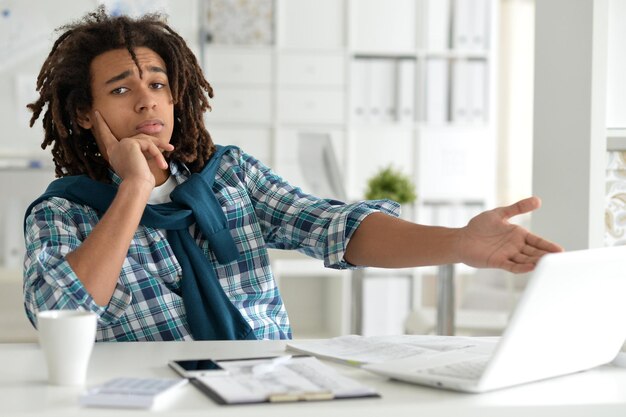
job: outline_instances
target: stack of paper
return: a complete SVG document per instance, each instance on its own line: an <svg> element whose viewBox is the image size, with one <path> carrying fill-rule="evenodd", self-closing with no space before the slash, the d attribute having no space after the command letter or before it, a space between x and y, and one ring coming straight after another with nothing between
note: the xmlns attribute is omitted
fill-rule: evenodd
<svg viewBox="0 0 626 417"><path fill-rule="evenodd" d="M472 337L405 335L393 336L376 336L366 337L355 335L349 335L323 340L295 341L287 343L288 349L356 366L373 363L379 363L416 356L433 355L455 350L491 351L497 342L498 338L487 337L483 338Z"/></svg>

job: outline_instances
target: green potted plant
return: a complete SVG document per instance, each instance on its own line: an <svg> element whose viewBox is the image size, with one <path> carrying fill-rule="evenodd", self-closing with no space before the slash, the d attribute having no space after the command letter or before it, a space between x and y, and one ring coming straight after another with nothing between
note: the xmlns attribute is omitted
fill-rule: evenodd
<svg viewBox="0 0 626 417"><path fill-rule="evenodd" d="M380 170L371 178L368 181L365 197L370 200L381 199L389 199L397 202L403 205L410 205L416 200L417 196L415 191L415 187L409 176L404 174L399 170L395 169L391 166L388 166Z"/></svg>

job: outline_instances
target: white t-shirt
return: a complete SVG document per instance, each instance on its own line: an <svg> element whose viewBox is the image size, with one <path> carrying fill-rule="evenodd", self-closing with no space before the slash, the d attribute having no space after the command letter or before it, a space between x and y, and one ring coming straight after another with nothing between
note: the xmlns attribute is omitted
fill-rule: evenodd
<svg viewBox="0 0 626 417"><path fill-rule="evenodd" d="M171 202L170 194L174 189L178 185L173 175L170 175L166 181L162 185L155 187L152 191L147 204L160 204L164 203Z"/></svg>

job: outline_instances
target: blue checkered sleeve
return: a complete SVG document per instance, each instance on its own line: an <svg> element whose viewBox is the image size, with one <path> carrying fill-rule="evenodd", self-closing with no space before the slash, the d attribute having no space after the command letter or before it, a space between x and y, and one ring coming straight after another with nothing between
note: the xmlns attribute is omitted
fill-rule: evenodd
<svg viewBox="0 0 626 417"><path fill-rule="evenodd" d="M26 220L25 236L26 252L24 267L24 297L27 316L36 327L36 312L41 310L64 309L85 309L95 312L103 323L114 321L123 314L125 308L129 305L131 298L130 292L118 283L111 300L107 306L101 306L96 303L78 278L66 259L67 254L78 248L85 236L85 228L89 228L89 216L95 216L92 210L80 210L74 205L63 199L52 198L35 206Z"/></svg>
<svg viewBox="0 0 626 417"><path fill-rule="evenodd" d="M297 250L315 258L324 260L324 265L329 268L342 269L355 267L344 260L344 255L351 236L364 218L374 212L381 212L395 216L399 216L399 204L389 200L375 200L347 204L335 200L321 199L305 193L300 188L292 186L266 166L251 156L242 152L240 166L245 170L245 180L267 243L269 248Z"/></svg>

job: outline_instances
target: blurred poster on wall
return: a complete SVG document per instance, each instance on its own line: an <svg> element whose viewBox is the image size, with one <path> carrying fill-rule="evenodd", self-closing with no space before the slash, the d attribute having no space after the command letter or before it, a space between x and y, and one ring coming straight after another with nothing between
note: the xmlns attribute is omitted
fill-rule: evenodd
<svg viewBox="0 0 626 417"><path fill-rule="evenodd" d="M204 23L207 36L206 42L224 45L234 44L245 45L272 45L274 38L274 2L270 0L212 0L207 2Z"/></svg>

